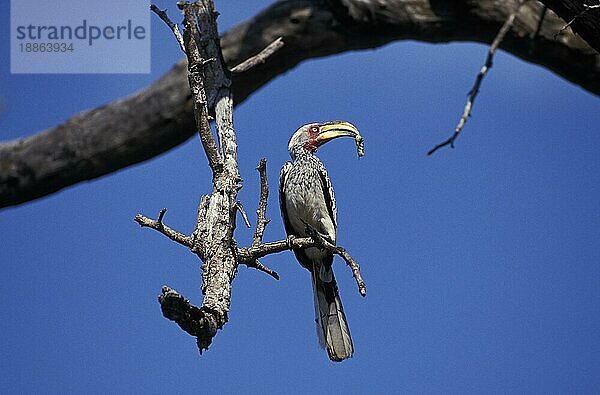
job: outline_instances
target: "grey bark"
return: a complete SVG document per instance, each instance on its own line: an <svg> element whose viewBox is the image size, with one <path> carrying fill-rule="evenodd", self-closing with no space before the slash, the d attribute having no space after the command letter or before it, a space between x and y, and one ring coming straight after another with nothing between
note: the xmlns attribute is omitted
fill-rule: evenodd
<svg viewBox="0 0 600 395"><path fill-rule="evenodd" d="M201 308L192 305L180 295L168 287L164 287L159 300L164 316L178 323L182 329L196 337L200 352L207 349L216 333L227 322L231 296L231 284L235 276L238 264L236 243L233 235L236 223L237 194L241 186L237 157L237 146L233 123L233 108L230 73L222 58L213 0L203 0L192 3L182 2L177 4L184 12L184 29L183 36L164 12L152 5L152 9L170 27L181 47L187 55L188 65L188 80L194 106L194 114L201 141L212 173L213 187L211 195L201 197L195 229L191 238L164 226L163 221L166 208L161 211L156 222L139 214L135 219L142 226L153 226L171 239L188 246L202 261L202 292L205 297ZM210 127L208 104L215 102L215 119L218 147ZM208 88L213 95L207 94Z"/></svg>
<svg viewBox="0 0 600 395"><path fill-rule="evenodd" d="M469 41L490 43L515 4L510 0L503 1L345 0L280 0L254 17L225 33L221 39L224 59L231 67L257 53L280 36L286 45L266 61L245 72L233 74L233 95L237 105L266 83L305 60L352 50L374 48L396 40L412 39L429 42ZM130 96L77 115L60 125L23 139L0 144L0 207L15 205L47 195L84 180L89 180L151 158L182 143L195 133L192 98L187 85L185 61L179 61L174 68L149 87ZM600 55L583 40L568 29L555 39L554 35L566 23L551 12L547 12L536 36L543 5L537 2L527 2L500 47L523 59L546 67L566 79L595 94L600 94ZM208 90L209 104L218 93Z"/></svg>
<svg viewBox="0 0 600 395"><path fill-rule="evenodd" d="M237 264L235 256L236 248L233 237L236 221L236 213L235 206L241 180L238 167L236 138L233 127L233 121L230 73L222 59L213 1L206 0L184 7L185 17L184 44L188 60L189 82L194 102L194 113L201 140L213 175L213 191L207 198L202 198L196 225L198 231L195 235L193 249L203 261L202 282L202 291L205 296L200 310L205 313L204 321L206 325L199 327L202 331L196 335L200 351L207 348L216 333L227 321L231 295L231 284L237 270ZM216 126L219 147L218 151L209 123L208 104L215 102ZM209 94L205 91L209 87Z"/></svg>

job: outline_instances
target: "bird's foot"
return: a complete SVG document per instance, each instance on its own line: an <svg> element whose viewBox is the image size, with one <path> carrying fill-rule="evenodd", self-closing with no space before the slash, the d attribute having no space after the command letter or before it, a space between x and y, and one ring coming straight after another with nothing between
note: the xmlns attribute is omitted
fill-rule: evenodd
<svg viewBox="0 0 600 395"><path fill-rule="evenodd" d="M287 235L286 240L287 247L291 250L293 248L292 245L295 238L295 236L291 235Z"/></svg>

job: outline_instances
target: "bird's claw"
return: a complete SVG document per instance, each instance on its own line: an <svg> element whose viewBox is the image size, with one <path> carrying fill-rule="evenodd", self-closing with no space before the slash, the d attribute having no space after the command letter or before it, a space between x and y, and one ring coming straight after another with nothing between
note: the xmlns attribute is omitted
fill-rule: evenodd
<svg viewBox="0 0 600 395"><path fill-rule="evenodd" d="M287 235L286 240L286 244L289 250L290 249L291 251L292 247L292 244L295 238L295 236L291 235Z"/></svg>

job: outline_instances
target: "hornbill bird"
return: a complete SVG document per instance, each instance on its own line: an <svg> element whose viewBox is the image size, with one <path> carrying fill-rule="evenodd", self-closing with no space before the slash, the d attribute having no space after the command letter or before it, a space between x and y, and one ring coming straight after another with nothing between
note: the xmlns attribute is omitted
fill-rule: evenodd
<svg viewBox="0 0 600 395"><path fill-rule="evenodd" d="M315 232L332 244L336 246L336 205L333 188L324 165L314 154L318 147L335 138L345 136L356 138L360 135L355 126L347 122L336 121L324 123L313 123L302 126L293 134L288 145L288 151L294 162L286 162L281 169L279 183L280 208L287 236L305 237ZM333 254L329 251L313 247L304 249L295 249L294 253L300 264L311 272L313 289L317 332L321 346L327 349L329 357L332 361L341 361L353 355L353 345L332 269Z"/></svg>

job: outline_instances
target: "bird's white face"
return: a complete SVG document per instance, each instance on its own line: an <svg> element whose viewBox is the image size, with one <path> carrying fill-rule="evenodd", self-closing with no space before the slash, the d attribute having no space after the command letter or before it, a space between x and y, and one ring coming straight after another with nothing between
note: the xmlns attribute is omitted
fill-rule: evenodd
<svg viewBox="0 0 600 395"><path fill-rule="evenodd" d="M298 129L296 131L292 136L288 144L288 151L292 154L294 150L298 147L303 147L307 149L314 145L312 151L316 150L317 146L313 144L319 132L319 126L315 123L304 125Z"/></svg>
<svg viewBox="0 0 600 395"><path fill-rule="evenodd" d="M316 151L319 146L335 138L346 136L356 138L361 136L355 126L345 121L333 121L324 123L312 123L304 125L297 130L292 136L288 145L288 151L293 158L301 150L312 152Z"/></svg>

